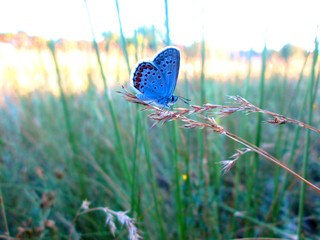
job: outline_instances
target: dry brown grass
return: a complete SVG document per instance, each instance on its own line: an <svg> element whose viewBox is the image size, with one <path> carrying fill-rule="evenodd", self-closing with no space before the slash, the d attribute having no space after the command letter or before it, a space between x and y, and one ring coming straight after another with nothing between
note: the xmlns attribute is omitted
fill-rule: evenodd
<svg viewBox="0 0 320 240"><path fill-rule="evenodd" d="M152 126L160 123L163 124L172 121L179 120L183 122L182 127L187 129L196 128L202 129L206 128L215 133L223 135L244 146L245 148L239 150L227 160L221 161L222 171L224 174L231 170L232 168L242 155L249 152L254 152L280 167L298 179L304 182L320 195L320 188L307 180L289 168L279 160L271 155L267 152L251 143L230 132L216 122L215 117L223 117L228 116L236 112L243 111L247 113L258 113L258 112L272 116L273 118L266 123L275 124L286 124L288 123L295 124L303 128L309 129L319 133L319 130L313 127L294 119L259 108L249 102L243 98L238 96L229 97L237 103L233 106L228 106L209 104L205 104L202 106L190 105L190 108L175 108L168 111L152 105L140 100L133 94L125 90L119 92L127 101L142 105L146 108L142 110L149 110L152 112L147 116L155 122ZM196 120L190 117L195 114L198 118Z"/></svg>

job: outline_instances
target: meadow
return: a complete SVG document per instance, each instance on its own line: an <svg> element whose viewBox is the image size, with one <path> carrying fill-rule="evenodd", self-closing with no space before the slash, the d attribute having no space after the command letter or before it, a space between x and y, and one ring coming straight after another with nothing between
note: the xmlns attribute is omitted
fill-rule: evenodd
<svg viewBox="0 0 320 240"><path fill-rule="evenodd" d="M138 60L151 57L166 44L154 42L142 35L132 39L125 39L120 36L100 42L71 43L36 40L25 46L17 46L10 43L1 44L1 52L0 147L0 239L128 239L136 228L142 239L239 239L243 238L320 239L320 204L318 192L262 156L253 152L244 153L224 175L221 162L230 159L243 145L208 128L188 128L180 118L154 125L155 121L147 116L155 111L128 101L117 91L122 91L122 84L129 92L129 73ZM210 51L204 41L189 47L179 46L182 55L181 68L175 94L191 99L189 106L179 101L173 108L194 109L191 105L216 104L226 106L238 106L227 96L241 96L256 106L304 122L319 129L319 110L318 84L319 80L318 44L316 40L314 52L308 53L288 45L279 53L266 48L260 53L249 52L232 54L224 52ZM240 111L222 116L214 111L205 111L200 114L195 113L189 117L199 122L206 117L213 117L218 124L228 131L262 149L314 184L319 186L319 134L295 123L269 124L270 116L260 113Z"/></svg>

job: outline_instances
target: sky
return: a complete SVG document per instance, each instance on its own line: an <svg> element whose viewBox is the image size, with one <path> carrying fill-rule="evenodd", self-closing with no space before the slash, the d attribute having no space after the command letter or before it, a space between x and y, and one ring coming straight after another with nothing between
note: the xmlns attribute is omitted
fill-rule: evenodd
<svg viewBox="0 0 320 240"><path fill-rule="evenodd" d="M320 0L314 0L269 0L265 1L259 0L227 0L223 1L211 0L168 0L170 35L173 44L189 45L204 38L211 47L232 50L248 50L252 48L259 51L263 48L265 40L268 48L278 50L284 45L289 43L309 50L313 49L315 36L319 35L320 27ZM83 0L9 0L0 0L0 33L12 33L23 31L32 36L39 36L54 40L61 38L72 40L91 40L92 36L85 4ZM131 37L136 29L142 26L155 26L160 33L165 34L165 13L164 0L118 0L122 23L125 36ZM119 33L119 25L115 0L86 0L95 34L98 39L102 37L103 32L112 32Z"/></svg>

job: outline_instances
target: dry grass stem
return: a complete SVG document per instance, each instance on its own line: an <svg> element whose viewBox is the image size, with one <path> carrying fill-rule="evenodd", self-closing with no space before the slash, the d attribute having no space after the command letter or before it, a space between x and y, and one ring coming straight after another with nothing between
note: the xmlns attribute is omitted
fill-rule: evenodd
<svg viewBox="0 0 320 240"><path fill-rule="evenodd" d="M240 110L250 113L254 112L258 112L272 116L272 119L267 120L266 122L272 124L278 125L285 124L289 123L297 125L300 127L308 129L318 133L320 133L320 130L314 127L304 123L295 119L290 118L280 114L269 111L259 108L256 106L252 104L245 99L239 96L230 96L229 98L235 101L238 105Z"/></svg>
<svg viewBox="0 0 320 240"><path fill-rule="evenodd" d="M191 109L183 108L176 108L174 112L168 110L166 114L160 113L162 114L156 113L156 114L152 113L149 117L157 121L157 114L159 119L161 119L163 123L173 120L177 119L183 115L188 115L196 113L199 114L205 112L209 112L219 117L225 117L235 113L243 111L247 113L258 113L258 112L272 116L273 117L265 122L276 125L280 125L289 123L297 125L303 128L309 129L320 134L320 130L314 127L302 122L295 119L290 118L283 115L262 109L252 104L245 99L239 96L229 96L229 98L235 102L237 106L231 106L217 105L208 103L201 106L195 105L190 105ZM145 102L140 100L133 94L129 92L124 88L122 89L125 91L118 91L118 93L121 93L127 101L128 101L142 105L146 107L144 110L149 109L153 109L157 111L162 110L157 107Z"/></svg>
<svg viewBox="0 0 320 240"><path fill-rule="evenodd" d="M231 156L230 155L230 159L219 162L217 163L222 165L221 171L223 175L230 171L231 169L236 163L240 158L243 155L248 152L249 152L253 151L249 148L241 148L236 150L237 152Z"/></svg>
<svg viewBox="0 0 320 240"><path fill-rule="evenodd" d="M137 99L136 96L130 93L123 88L125 91L117 91L124 96L124 98L128 101L146 106L143 110L152 110L148 117L156 122L153 125L153 126L159 123L164 123L175 120L180 120L185 123L182 127L189 129L192 128L197 128L202 129L206 128L223 135L243 145L248 150L243 150L231 156L232 160L221 161L222 166L223 164L222 170L224 174L229 171L243 154L250 151L253 151L282 168L298 179L306 183L310 187L320 194L320 188L319 188L292 170L282 163L277 159L262 149L250 143L236 135L228 131L218 124L213 117L207 117L201 114L208 111L212 112L214 110L218 116L227 116L239 111L244 111L248 113L257 112L265 113L274 117L273 121L269 121L269 123L278 124L293 123L306 128L319 132L319 130L293 119L288 118L282 115L263 110L253 105L243 98L238 96L233 96L229 98L233 99L239 106L227 106L208 104L204 104L203 106L191 105L191 109L183 108L179 108L171 110L164 110ZM203 120L200 121L190 118L190 115L195 113Z"/></svg>
<svg viewBox="0 0 320 240"><path fill-rule="evenodd" d="M113 236L115 236L116 226L115 220L117 220L120 224L126 228L129 234L128 239L131 240L135 240L142 239L142 236L140 235L138 230L135 225L135 220L131 218L127 215L128 211L114 211L107 207L101 207L91 208L89 207L90 203L86 200L84 200L81 206L78 210L70 228L69 235L69 240L71 239L74 228L75 223L79 216L85 214L96 211L101 211L105 213L106 214L106 218L105 222L108 227L109 227L111 232Z"/></svg>

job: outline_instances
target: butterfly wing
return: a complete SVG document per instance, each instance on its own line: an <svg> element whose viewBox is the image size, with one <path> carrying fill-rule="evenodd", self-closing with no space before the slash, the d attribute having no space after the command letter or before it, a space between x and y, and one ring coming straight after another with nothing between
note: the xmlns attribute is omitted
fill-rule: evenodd
<svg viewBox="0 0 320 240"><path fill-rule="evenodd" d="M147 61L139 62L136 67L132 73L131 80L132 78L132 86L139 94L141 100L151 100L156 101L159 99L164 97L166 92L166 82L162 75L160 70L152 63Z"/></svg>
<svg viewBox="0 0 320 240"><path fill-rule="evenodd" d="M166 88L165 89L164 97L170 98L172 96L175 89L178 76L179 72L180 62L180 51L176 48L171 46L166 48L165 48L157 54L153 60L154 65L158 68L162 75L164 79Z"/></svg>

